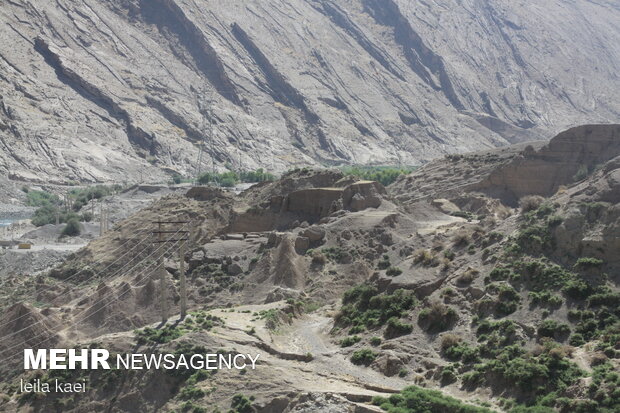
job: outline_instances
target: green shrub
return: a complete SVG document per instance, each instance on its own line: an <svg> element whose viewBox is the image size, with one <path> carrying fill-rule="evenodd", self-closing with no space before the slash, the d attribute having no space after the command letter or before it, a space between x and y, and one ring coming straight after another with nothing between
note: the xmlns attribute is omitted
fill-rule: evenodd
<svg viewBox="0 0 620 413"><path fill-rule="evenodd" d="M185 412L196 413L207 413L207 409L194 403L193 401L185 401L185 402L181 404L181 411L185 413Z"/></svg>
<svg viewBox="0 0 620 413"><path fill-rule="evenodd" d="M192 385L189 385L185 387L179 392L179 397L183 400L192 400L199 399L205 396L205 392L203 390L196 387Z"/></svg>
<svg viewBox="0 0 620 413"><path fill-rule="evenodd" d="M347 167L342 168L342 172L347 175L352 175L364 180L379 181L382 185L387 186L396 181L399 176L408 174L412 172L413 168L400 168L386 166L378 167L357 166Z"/></svg>
<svg viewBox="0 0 620 413"><path fill-rule="evenodd" d="M361 349L353 353L350 359L353 364L359 365L363 365L367 366L371 364L376 358L378 354L370 349L364 348L366 349Z"/></svg>
<svg viewBox="0 0 620 413"><path fill-rule="evenodd" d="M556 410L553 409L549 407L541 406L528 406L530 407L522 406L518 406L510 410L510 413L556 413Z"/></svg>
<svg viewBox="0 0 620 413"><path fill-rule="evenodd" d="M233 187L239 182L250 183L270 181L276 180L273 174L266 172L261 168L254 171L243 171L238 173L231 171L220 173L205 172L198 177L198 182L203 185L210 183L215 183L225 187Z"/></svg>
<svg viewBox="0 0 620 413"><path fill-rule="evenodd" d="M170 342L171 341L182 336L183 333L179 327L175 327L171 325L167 325L160 329L155 329L150 327L146 327L143 329L134 331L138 344L155 343L161 344Z"/></svg>
<svg viewBox="0 0 620 413"><path fill-rule="evenodd" d="M577 347L582 345L585 344L585 340L582 334L578 333L576 333L572 335L569 341L569 344Z"/></svg>
<svg viewBox="0 0 620 413"><path fill-rule="evenodd" d="M235 176L224 176L219 179L219 185L223 187L229 187L227 188L234 187L237 183L238 182Z"/></svg>
<svg viewBox="0 0 620 413"><path fill-rule="evenodd" d="M596 403L595 407L599 409L603 413L620 411L620 375L612 363L607 362L593 368L592 382L588 389L590 398ZM593 410L591 405L588 410L582 410L586 412L600 411L598 410Z"/></svg>
<svg viewBox="0 0 620 413"><path fill-rule="evenodd" d="M372 401L374 405L380 406L381 408L389 413L493 413L490 409L466 404L459 400L445 395L439 391L426 389L415 386L410 386L405 388L399 393L386 398L378 396L374 397Z"/></svg>
<svg viewBox="0 0 620 413"><path fill-rule="evenodd" d="M77 236L81 234L81 225L77 219L76 218L72 218L67 221L67 222L65 226L62 231L62 235L65 236Z"/></svg>
<svg viewBox="0 0 620 413"><path fill-rule="evenodd" d="M95 216L91 213L89 212L85 212L81 214L79 220L83 222L89 222L93 221L94 217Z"/></svg>
<svg viewBox="0 0 620 413"><path fill-rule="evenodd" d="M585 269L594 268L599 268L604 264L603 260L591 257L583 257L578 259L575 265L575 268Z"/></svg>
<svg viewBox="0 0 620 413"><path fill-rule="evenodd" d="M239 181L246 183L250 183L270 181L274 181L275 177L274 175L265 171L261 168L254 171L242 171L239 175Z"/></svg>
<svg viewBox="0 0 620 413"><path fill-rule="evenodd" d="M616 308L620 306L620 293L608 291L604 291L591 295L588 299L588 304L590 307L603 306L607 306L612 308Z"/></svg>
<svg viewBox="0 0 620 413"><path fill-rule="evenodd" d="M552 308L556 308L561 306L564 300L560 296L552 294L549 290L545 290L538 292L530 292L529 296L532 302L532 304L537 305L547 306Z"/></svg>
<svg viewBox="0 0 620 413"><path fill-rule="evenodd" d="M593 290L591 286L582 280L576 279L571 279L573 280L568 280L562 290L566 295L573 299L578 300L584 300L592 294Z"/></svg>
<svg viewBox="0 0 620 413"><path fill-rule="evenodd" d="M533 291L554 290L559 289L565 286L571 281L578 279L575 274L555 264L550 265L540 260L532 260L534 261L522 262L516 264L523 278L524 283Z"/></svg>
<svg viewBox="0 0 620 413"><path fill-rule="evenodd" d="M391 265L390 260L388 255L383 255L381 260L379 261L378 262L377 267L379 270L383 270L388 269Z"/></svg>
<svg viewBox="0 0 620 413"><path fill-rule="evenodd" d="M336 262L341 262L345 257L347 253L343 248L339 247L329 247L321 249L321 251L325 256L325 257L331 261Z"/></svg>
<svg viewBox="0 0 620 413"><path fill-rule="evenodd" d="M27 199L26 201L28 206L36 207L53 206L60 204L60 199L55 195L51 193L45 191L33 190L27 190Z"/></svg>
<svg viewBox="0 0 620 413"><path fill-rule="evenodd" d="M544 201L543 197L536 195L529 195L522 197L519 201L519 205L521 209L522 213L524 213L537 210L541 205Z"/></svg>
<svg viewBox="0 0 620 413"><path fill-rule="evenodd" d="M553 246L551 237L549 232L548 227L537 224L528 226L520 230L517 234L515 240L517 244L522 250L535 254L540 254L541 252L551 250Z"/></svg>
<svg viewBox="0 0 620 413"><path fill-rule="evenodd" d="M387 338L392 338L404 335L409 334L413 331L413 326L409 324L401 322L397 317L392 317L388 319L387 326L384 335Z"/></svg>
<svg viewBox="0 0 620 413"><path fill-rule="evenodd" d="M561 339L564 337L569 335L571 331L569 326L565 324L556 322L555 320L544 320L538 327L537 332L540 337L548 337L556 339Z"/></svg>
<svg viewBox="0 0 620 413"><path fill-rule="evenodd" d="M386 274L386 275L394 277L399 275L402 274L402 270L400 268L396 267L391 267L387 269Z"/></svg>
<svg viewBox="0 0 620 413"><path fill-rule="evenodd" d="M433 302L430 306L424 309L419 313L418 322L421 328L430 333L436 333L444 331L452 326L458 319L457 313L454 309L439 302Z"/></svg>
<svg viewBox="0 0 620 413"><path fill-rule="evenodd" d="M517 328L515 323L511 320L491 321L487 319L483 319L478 322L476 333L479 342L487 342L482 350L486 355L494 357L499 352L504 351L515 341Z"/></svg>
<svg viewBox="0 0 620 413"><path fill-rule="evenodd" d="M342 306L340 311L336 318L337 322L346 325L365 326L370 328L380 326L392 317L400 318L409 310L413 308L416 302L413 293L401 289L397 290L392 294L383 293L379 294L377 289L372 286L364 284L353 288L344 293L342 302Z"/></svg>
<svg viewBox="0 0 620 413"><path fill-rule="evenodd" d="M502 284L497 287L499 303L498 301L496 304L495 310L497 314L501 316L505 316L511 314L516 311L517 308L520 301L520 297L515 289L510 286L505 284Z"/></svg>
<svg viewBox="0 0 620 413"><path fill-rule="evenodd" d="M80 189L73 189L70 193L70 197L73 198L73 209L76 213L79 211L93 199L101 199L111 194L116 190L120 188L116 187L100 185L97 185L89 187Z"/></svg>
<svg viewBox="0 0 620 413"><path fill-rule="evenodd" d="M361 337L354 335L355 336L350 336L343 339L339 343L341 347L349 347L361 341Z"/></svg>
<svg viewBox="0 0 620 413"><path fill-rule="evenodd" d="M441 368L440 376L441 378L441 383L444 385L450 384L456 381L457 381L458 377L455 366L453 365L448 365L450 366L445 366Z"/></svg>
<svg viewBox="0 0 620 413"><path fill-rule="evenodd" d="M249 398L241 394L237 394L233 396L231 403L232 413L251 413L255 411L252 405L253 396Z"/></svg>
<svg viewBox="0 0 620 413"><path fill-rule="evenodd" d="M489 274L489 277L494 281L504 281L510 279L510 275L512 274L512 270L511 272L510 269L503 267L494 267Z"/></svg>
<svg viewBox="0 0 620 413"><path fill-rule="evenodd" d="M497 232L493 231L488 234L485 238L482 243L482 247L485 248L498 242L502 240L504 236L503 235L502 233Z"/></svg>
<svg viewBox="0 0 620 413"><path fill-rule="evenodd" d="M370 339L370 344L374 346L378 346L380 345L382 341L380 337L374 336Z"/></svg>
<svg viewBox="0 0 620 413"><path fill-rule="evenodd" d="M32 224L36 226L41 226L49 224L54 224L56 221L57 215L60 223L61 219L60 212L57 207L51 205L47 205L39 208L35 211L33 216L31 220Z"/></svg>
<svg viewBox="0 0 620 413"><path fill-rule="evenodd" d="M494 360L489 361L484 368L502 376L507 383L514 385L522 391L532 394L544 394L559 389L563 389L572 384L584 374L576 366L565 357L560 356L561 352L555 351L559 347L549 345L544 349L543 353L538 356L525 357L521 356L516 357L508 352L503 352Z"/></svg>
<svg viewBox="0 0 620 413"><path fill-rule="evenodd" d="M451 335L447 335L442 338L442 343L441 343L443 355L450 360L457 361L462 361L467 363L479 361L478 353L478 349L474 348L463 342L460 339L456 341L451 340Z"/></svg>

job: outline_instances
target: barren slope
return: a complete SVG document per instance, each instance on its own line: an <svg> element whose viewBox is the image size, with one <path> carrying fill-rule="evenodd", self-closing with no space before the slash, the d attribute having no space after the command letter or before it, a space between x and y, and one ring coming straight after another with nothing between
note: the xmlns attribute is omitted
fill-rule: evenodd
<svg viewBox="0 0 620 413"><path fill-rule="evenodd" d="M618 120L619 58L618 6L612 1L550 1L528 6L503 0L481 1L440 0L432 3L400 0L270 0L266 1L136 0L61 0L54 2L12 0L2 3L0 33L0 171L15 178L47 181L160 180L174 171L190 175L195 171L199 141L208 133L205 118L214 120L214 141L205 148L220 169L227 164L281 171L297 164L364 163L418 163L446 153L484 149L528 139L549 137L553 132L580 123ZM214 104L209 116L208 100Z"/></svg>

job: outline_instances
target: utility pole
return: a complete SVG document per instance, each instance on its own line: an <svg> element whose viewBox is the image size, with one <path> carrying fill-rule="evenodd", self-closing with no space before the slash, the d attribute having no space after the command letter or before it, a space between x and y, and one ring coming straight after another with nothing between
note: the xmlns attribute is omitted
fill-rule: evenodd
<svg viewBox="0 0 620 413"><path fill-rule="evenodd" d="M108 205L104 203L104 207L103 212L104 220L103 222L104 234L108 232L109 228L109 207Z"/></svg>
<svg viewBox="0 0 620 413"><path fill-rule="evenodd" d="M167 288L165 284L166 280L164 265L164 259L163 254L158 258L158 270L160 277L161 308L162 322L166 322L168 319L167 296ZM158 240L161 244L163 241L162 223L159 221L158 226L159 233L158 234Z"/></svg>
<svg viewBox="0 0 620 413"><path fill-rule="evenodd" d="M103 202L101 201L99 201L99 209L100 227L100 237L103 236L104 230L104 218L103 213L104 215L103 208Z"/></svg>
<svg viewBox="0 0 620 413"><path fill-rule="evenodd" d="M179 254L180 290L180 294L181 296L180 301L181 313L180 315L182 320L186 317L187 309L187 295L186 286L185 263L185 256L186 242L184 239L181 243Z"/></svg>
<svg viewBox="0 0 620 413"><path fill-rule="evenodd" d="M104 206L103 213L104 217L103 226L104 230L104 234L108 232L109 230L110 222L109 213L110 209L109 200L103 201L102 199L102 202Z"/></svg>
<svg viewBox="0 0 620 413"><path fill-rule="evenodd" d="M181 246L179 254L180 260L180 278L181 312L181 318L185 317L187 310L187 297L184 258L185 252L185 243L189 238L189 231L171 230L163 230L163 224L174 225L185 225L190 223L187 221L156 221L158 230L152 233L157 234L157 239L154 243L159 244L171 242L181 242ZM164 268L164 259L163 254L158 259L157 271L159 272L160 287L160 291L162 323L168 322L168 311L166 279L166 272ZM164 234L176 234L178 233L183 235L178 239L164 239Z"/></svg>

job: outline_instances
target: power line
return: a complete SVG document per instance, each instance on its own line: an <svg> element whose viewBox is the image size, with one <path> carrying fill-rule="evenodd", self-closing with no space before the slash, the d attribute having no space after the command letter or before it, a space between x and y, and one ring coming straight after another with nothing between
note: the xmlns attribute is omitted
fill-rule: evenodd
<svg viewBox="0 0 620 413"><path fill-rule="evenodd" d="M113 301L103 305L96 310L90 313L89 316L97 313L117 301L130 290L126 290L117 296L113 297ZM44 318L34 323L30 324L30 325L8 335L0 337L0 340L13 336L43 322ZM84 314L88 313L88 310L113 295L113 293L111 293L94 302L90 307L77 314L76 317L82 316ZM21 344L17 344L0 351L0 354L4 354L13 349L21 346ZM156 253L159 249L163 248L165 244L163 244L143 260L144 261ZM166 256L164 255L173 249L176 243L175 243L163 252L161 256ZM80 322L85 321L86 317L80 320L77 320L67 326L75 326ZM18 356L17 354L4 360L4 362L8 362ZM36 344L40 345L50 339L50 336ZM143 274L150 266L149 265L138 274ZM35 336L32 338L40 337L41 334ZM136 285L136 287L142 286L147 283L140 285ZM134 266L135 268L139 263Z"/></svg>
<svg viewBox="0 0 620 413"><path fill-rule="evenodd" d="M130 253L140 245L148 241L145 237L143 240L136 244L115 260L104 268L100 273L104 272L111 267L123 257ZM84 280L80 283L75 285L68 290L55 297L54 300L57 300L67 294L79 287L87 283L100 274L96 273ZM77 277L77 276L85 271L85 269L83 269L67 278L68 279L61 280L66 283ZM6 325L17 321L26 316L24 315L9 321L0 324L0 328ZM119 250L124 247L131 240L133 240L133 238L126 241L114 250L113 253L117 252ZM148 247L141 251L137 254L130 261L148 249ZM93 265L101 262L103 260L98 260L91 264ZM113 274L119 271L117 269ZM33 298L32 296L28 298Z"/></svg>
<svg viewBox="0 0 620 413"><path fill-rule="evenodd" d="M112 274L116 274L118 273L124 269L129 266L129 262L133 261L135 258L139 257L139 255L135 255L128 263L125 264L114 273ZM23 329L16 332L13 332L4 336L0 337L0 340L13 336L18 333L28 328L28 327L23 328ZM161 248L161 247L156 249L150 254L145 258L142 261L146 260L158 250ZM16 318L15 320L7 322L6 321L4 325L8 324L17 320ZM132 269L138 266L141 263L136 263L133 267ZM110 280L114 281L115 277L114 276L109 278L111 279ZM144 249L140 252L142 252L149 248L148 247ZM96 274L89 278L91 278L91 279L98 274ZM149 239L145 238L144 240L146 241ZM35 325L37 324L32 324Z"/></svg>

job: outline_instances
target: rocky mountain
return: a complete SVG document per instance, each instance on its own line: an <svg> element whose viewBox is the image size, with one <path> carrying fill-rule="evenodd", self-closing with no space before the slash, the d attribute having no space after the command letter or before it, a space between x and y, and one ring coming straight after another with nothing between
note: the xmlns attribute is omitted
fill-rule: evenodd
<svg viewBox="0 0 620 413"><path fill-rule="evenodd" d="M0 14L0 171L15 179L52 182L161 180L175 172L191 176L197 168L199 147L205 142L202 169L226 166L284 171L292 166L346 163L416 164L447 153L479 150L548 136L574 124L617 121L619 117L620 8L615 0L555 0L531 3L502 0L437 0L432 2L401 0L213 0L59 0L54 2L4 0Z"/></svg>

